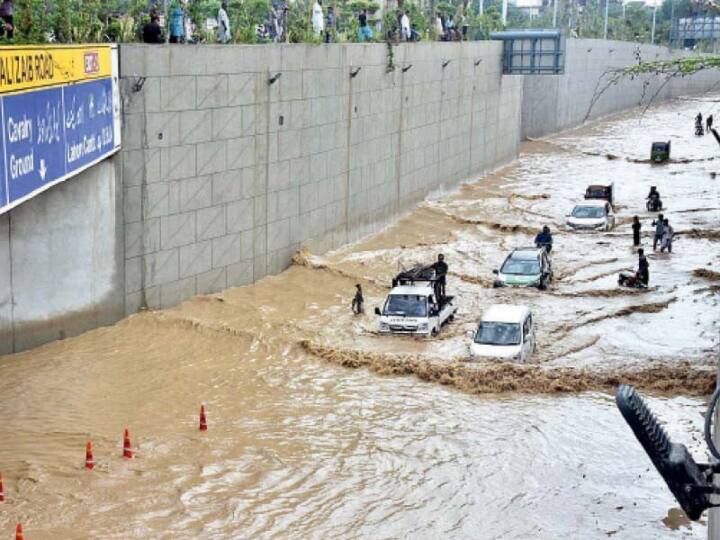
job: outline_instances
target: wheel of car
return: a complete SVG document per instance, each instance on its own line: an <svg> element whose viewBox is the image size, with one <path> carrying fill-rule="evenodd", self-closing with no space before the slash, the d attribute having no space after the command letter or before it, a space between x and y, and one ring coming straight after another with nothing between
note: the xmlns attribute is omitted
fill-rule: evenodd
<svg viewBox="0 0 720 540"><path fill-rule="evenodd" d="M436 337L438 334L439 333L437 327L433 327L430 334L432 337Z"/></svg>
<svg viewBox="0 0 720 540"><path fill-rule="evenodd" d="M539 284L538 285L538 289L542 291L546 290L547 288L547 284L545 280L546 279L541 279Z"/></svg>

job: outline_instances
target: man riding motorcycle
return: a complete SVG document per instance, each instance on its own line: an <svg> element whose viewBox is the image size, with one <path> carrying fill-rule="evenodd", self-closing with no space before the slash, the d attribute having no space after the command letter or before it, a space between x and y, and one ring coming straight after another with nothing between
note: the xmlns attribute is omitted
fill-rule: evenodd
<svg viewBox="0 0 720 540"><path fill-rule="evenodd" d="M646 209L650 211L656 212L662 210L662 203L659 192L657 191L656 186L651 186L650 191L646 198L647 198Z"/></svg>
<svg viewBox="0 0 720 540"><path fill-rule="evenodd" d="M703 122L702 114L700 113L699 112L695 119L695 134L698 135L704 135Z"/></svg>
<svg viewBox="0 0 720 540"><path fill-rule="evenodd" d="M549 226L544 226L541 232L536 236L535 240L535 244L537 248L544 248L548 254L552 250L553 240L550 230Z"/></svg>

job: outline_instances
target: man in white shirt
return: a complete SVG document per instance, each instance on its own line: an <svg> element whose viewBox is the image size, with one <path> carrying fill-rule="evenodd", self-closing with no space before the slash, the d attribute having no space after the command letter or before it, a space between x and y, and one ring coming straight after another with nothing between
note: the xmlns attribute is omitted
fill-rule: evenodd
<svg viewBox="0 0 720 540"><path fill-rule="evenodd" d="M230 39L231 36L230 31L230 23L229 18L227 12L227 2L223 1L220 8L218 12L218 41L221 43L227 43Z"/></svg>
<svg viewBox="0 0 720 540"><path fill-rule="evenodd" d="M401 19L401 25L402 37L404 41L409 41L411 36L410 24L410 20L407 14L407 12L403 12Z"/></svg>
<svg viewBox="0 0 720 540"><path fill-rule="evenodd" d="M316 0L313 6L312 15L312 23L314 32L316 36L320 36L324 29L324 16L322 8L322 0Z"/></svg>

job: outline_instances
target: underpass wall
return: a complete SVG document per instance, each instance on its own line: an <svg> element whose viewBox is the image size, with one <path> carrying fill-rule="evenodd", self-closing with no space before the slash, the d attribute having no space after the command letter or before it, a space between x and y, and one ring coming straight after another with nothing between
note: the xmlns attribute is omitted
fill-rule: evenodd
<svg viewBox="0 0 720 540"><path fill-rule="evenodd" d="M116 158L109 158L65 182L59 184L0 216L0 354L12 353L50 341L72 336L95 327L115 322L124 315L123 242L122 208L120 204L119 185L116 181Z"/></svg>
<svg viewBox="0 0 720 540"><path fill-rule="evenodd" d="M251 282L286 269L294 253L303 246L320 253L367 235L414 206L434 190L456 187L460 181L514 159L520 142L522 78L502 76L499 42L461 43L419 43L388 48L383 44L230 46L193 47L128 45L121 46L121 85L124 103L124 149L121 156L124 192L126 312L172 306L196 294L205 294Z"/></svg>
<svg viewBox="0 0 720 540"><path fill-rule="evenodd" d="M522 137L536 137L553 133L581 124L587 119L594 119L653 101L655 103L674 97L705 92L717 87L720 75L716 70L702 71L692 76L672 78L669 82L664 78L651 75L638 77L633 80L626 78L615 85L605 87L609 78L603 75L609 70L621 68L637 63L639 57L644 61L667 60L687 54L663 47L625 42L590 39L567 39L566 44L566 59L565 74L556 76L525 76L522 121ZM605 88L591 109L590 105L594 97Z"/></svg>
<svg viewBox="0 0 720 540"><path fill-rule="evenodd" d="M190 297L250 283L285 269L302 246L318 254L375 232L437 190L450 189L515 158L522 138L554 132L582 123L599 77L606 69L633 63L637 45L595 40L569 40L565 76L502 76L500 42L418 43L388 47L384 44L176 46L129 44L120 47L123 112L123 150L118 155L0 216L0 354L17 351L114 321L141 308L168 308ZM636 106L642 95L651 96L658 82L627 81L609 89L596 104L591 118ZM655 99L706 91L718 82L718 73L711 71L669 82ZM666 49L640 45L640 54L647 59L669 54Z"/></svg>

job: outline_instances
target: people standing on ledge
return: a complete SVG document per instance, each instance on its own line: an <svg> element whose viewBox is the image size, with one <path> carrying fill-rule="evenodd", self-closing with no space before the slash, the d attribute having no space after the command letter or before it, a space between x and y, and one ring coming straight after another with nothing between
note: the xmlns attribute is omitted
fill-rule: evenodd
<svg viewBox="0 0 720 540"><path fill-rule="evenodd" d="M322 0L315 0L312 11L312 23L313 29L315 36L320 37L324 29L324 18L322 6Z"/></svg>
<svg viewBox="0 0 720 540"><path fill-rule="evenodd" d="M179 7L175 7L172 12L170 20L170 43L185 43L185 23L183 10Z"/></svg>
<svg viewBox="0 0 720 540"><path fill-rule="evenodd" d="M0 38L12 39L14 36L14 0L3 0L0 6L0 19L2 19L2 24L0 24Z"/></svg>
<svg viewBox="0 0 720 540"><path fill-rule="evenodd" d="M411 41L411 33L410 20L406 12L403 11L401 17L400 21L401 31L401 36L403 41Z"/></svg>
<svg viewBox="0 0 720 540"><path fill-rule="evenodd" d="M223 1L220 8L218 12L217 20L218 24L218 41L221 43L227 43L231 40L230 22L227 11L228 6L227 1Z"/></svg>
<svg viewBox="0 0 720 540"><path fill-rule="evenodd" d="M151 12L150 21L143 26L142 34L143 36L143 42L149 44L161 44L165 42L162 34L162 29L159 23L159 15L155 12Z"/></svg>
<svg viewBox="0 0 720 540"><path fill-rule="evenodd" d="M367 38L367 40L372 40L373 36L372 29L368 26L367 21L367 10L363 9L360 13L358 17L359 25L359 42L365 42Z"/></svg>

